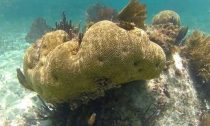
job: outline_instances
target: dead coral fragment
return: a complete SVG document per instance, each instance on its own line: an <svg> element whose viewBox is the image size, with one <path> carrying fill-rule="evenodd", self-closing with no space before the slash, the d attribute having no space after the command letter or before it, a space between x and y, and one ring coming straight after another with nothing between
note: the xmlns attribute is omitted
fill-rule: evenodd
<svg viewBox="0 0 210 126"><path fill-rule="evenodd" d="M206 36L205 34L199 31L194 31L191 36L188 37L186 41L186 47L184 51L185 56L190 59L190 63L195 73L204 80L204 82L210 83L210 36Z"/></svg>
<svg viewBox="0 0 210 126"><path fill-rule="evenodd" d="M123 22L126 22L133 23L138 27L144 29L145 27L144 22L146 18L146 6L138 2L140 1L136 0L131 0L129 4L123 9L121 11L118 16L119 20Z"/></svg>

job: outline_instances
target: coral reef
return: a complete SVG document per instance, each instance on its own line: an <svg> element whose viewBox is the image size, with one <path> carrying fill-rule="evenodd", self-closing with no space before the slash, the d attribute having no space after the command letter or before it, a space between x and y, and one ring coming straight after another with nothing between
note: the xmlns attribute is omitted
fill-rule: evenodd
<svg viewBox="0 0 210 126"><path fill-rule="evenodd" d="M26 36L25 38L26 42L31 43L35 42L36 40L42 37L42 35L43 35L48 32L52 30L52 29L48 24L47 26L46 20L40 17L36 19L35 19L32 24L30 30Z"/></svg>
<svg viewBox="0 0 210 126"><path fill-rule="evenodd" d="M180 18L180 17L175 11L169 10L165 10L158 13L158 14L154 16L152 23L154 25L165 24L172 23L174 25L178 25L179 27L181 23Z"/></svg>
<svg viewBox="0 0 210 126"><path fill-rule="evenodd" d="M177 46L182 44L185 37L188 31L188 27L181 26L180 22L180 18L178 14L176 12L168 10L164 11L162 11L156 15L155 16L153 20L153 25L151 25L147 26L147 32L151 41L153 41L160 45L164 50L166 53L167 54L171 54L169 53L174 52L174 48L175 44ZM173 18L176 21L172 21Z"/></svg>
<svg viewBox="0 0 210 126"><path fill-rule="evenodd" d="M101 98L91 101L87 104L81 106L73 111L66 107L64 111L70 111L67 115L65 114L61 117L68 118L61 126L65 125L68 126L86 126L89 124L95 126L166 126L170 125L173 126L194 125L198 125L199 115L199 111L201 107L199 104L198 98L193 87L193 83L187 73L188 71L182 65L182 61L177 53L173 55L174 60L176 60L174 64L170 65L168 71L162 72L160 77L146 81L135 81L123 84L120 88L116 88L106 91L105 96ZM201 120L206 124L207 117L208 117L207 113L202 113ZM176 73L177 70L181 70L183 75L181 76L177 76ZM63 122L58 117L56 122Z"/></svg>
<svg viewBox="0 0 210 126"><path fill-rule="evenodd" d="M175 45L177 46L183 43L182 39L186 36L188 29L187 27L180 27L170 24L166 24L162 25L152 25L147 27L147 33L149 36L150 40L156 43L162 47L166 53L167 54L174 51L173 50Z"/></svg>
<svg viewBox="0 0 210 126"><path fill-rule="evenodd" d="M191 68L197 76L202 78L204 84L205 83L210 83L210 36L208 36L203 33L199 31L195 31L188 37L187 37L186 41L186 45L183 51L183 55L185 55L190 62Z"/></svg>
<svg viewBox="0 0 210 126"><path fill-rule="evenodd" d="M117 15L118 15L117 11L112 8L108 7L105 6L98 3L92 6L87 9L87 22L90 23L95 23L99 21L105 20L116 21L117 19Z"/></svg>
<svg viewBox="0 0 210 126"><path fill-rule="evenodd" d="M80 104L88 102L90 99L94 99L100 96L104 95L104 91L117 86L117 87L124 83L136 80L147 80L159 76L165 64L165 54L161 47L150 41L147 35L143 30L136 28L133 30L127 31L121 28L114 23L109 21L101 21L90 27L84 35L81 45L79 45L77 40L73 39L69 42L69 37L67 33L60 30L48 33L44 36L27 50L24 59L24 73L28 86L36 92L45 100L48 102L54 103L69 102L73 108Z"/></svg>
<svg viewBox="0 0 210 126"><path fill-rule="evenodd" d="M144 22L146 18L146 6L138 2L140 1L136 0L131 0L129 4L123 9L121 11L118 16L118 17L120 21L120 22L124 22L133 23L137 26L136 27L143 29L145 28Z"/></svg>

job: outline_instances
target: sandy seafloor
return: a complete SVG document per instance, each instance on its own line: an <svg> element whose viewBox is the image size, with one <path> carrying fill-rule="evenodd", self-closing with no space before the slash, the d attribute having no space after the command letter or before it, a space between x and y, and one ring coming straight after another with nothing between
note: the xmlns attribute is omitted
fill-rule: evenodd
<svg viewBox="0 0 210 126"><path fill-rule="evenodd" d="M24 89L18 82L16 75L16 68L22 68L22 63L25 49L31 44L25 43L25 38L26 34L29 29L32 20L37 17L40 16L46 17L50 24L58 19L58 17L62 9L62 4L58 5L55 10L50 9L46 9L43 14L34 14L35 11L31 11L32 15L28 12L24 12L24 8L25 9L30 9L31 5L22 5L18 8L17 2L21 0L14 1L16 0L0 0L0 64L0 126L22 126L41 125L46 126L47 124L45 121L40 124L37 123L36 116L37 106L39 106L40 102L35 93L29 91ZM148 3L149 11L148 22L151 22L151 18L154 14L160 10L165 9L175 9L180 15L182 19L183 24L189 26L190 29L199 29L204 31L208 33L210 32L210 6L206 8L206 4L210 3L210 0L202 3L198 3L198 1L188 0L184 3L175 4L182 1L178 0L171 0L165 3L164 7L164 0L160 0L160 3L156 2L152 2L148 0L146 3ZM82 5L82 7L77 11L71 8L74 13L72 16L76 21L84 20L84 11L87 5L90 1L94 3L92 0L87 0L85 4L80 1L76 5ZM197 2L200 9L193 9L193 7ZM121 4L118 9L122 7L127 1L123 0ZM112 2L110 6L116 7L118 3ZM56 6L56 2L51 2L52 6ZM12 2L15 2L17 6L13 6ZM39 8L45 10L43 5ZM27 122L23 119L27 118L29 120ZM40 4L35 2L37 7ZM68 6L63 6L67 10ZM22 7L22 11L18 11L21 7ZM108 5L109 2L103 2ZM16 10L18 14L14 15ZM75 13L78 12L79 17ZM58 11L58 14L53 12ZM43 2L42 4L47 4ZM28 8L25 6L29 6ZM178 9L175 7L179 7Z"/></svg>

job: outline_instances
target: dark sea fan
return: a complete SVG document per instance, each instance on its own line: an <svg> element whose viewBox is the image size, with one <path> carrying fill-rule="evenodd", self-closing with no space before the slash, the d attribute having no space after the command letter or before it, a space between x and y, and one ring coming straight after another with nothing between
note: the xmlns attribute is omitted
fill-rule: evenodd
<svg viewBox="0 0 210 126"><path fill-rule="evenodd" d="M146 6L138 2L140 1L137 0L131 0L129 4L123 9L121 11L118 16L119 20L125 22L133 23L138 27L144 29L145 27L144 22L146 18Z"/></svg>

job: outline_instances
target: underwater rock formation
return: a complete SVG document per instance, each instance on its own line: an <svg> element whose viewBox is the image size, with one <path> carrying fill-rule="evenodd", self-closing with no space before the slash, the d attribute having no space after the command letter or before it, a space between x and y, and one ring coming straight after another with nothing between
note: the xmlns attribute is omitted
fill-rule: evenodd
<svg viewBox="0 0 210 126"><path fill-rule="evenodd" d="M35 19L32 24L30 30L25 38L26 42L30 43L34 42L38 39L42 37L42 35L43 35L48 32L52 30L52 29L48 24L47 26L46 20L40 17L36 19Z"/></svg>
<svg viewBox="0 0 210 126"><path fill-rule="evenodd" d="M68 119L68 126L87 126L90 120L94 122L94 126L192 126L198 126L200 118L200 108L201 108L197 93L194 88L194 84L188 73L188 67L184 66L182 58L177 52L172 54L174 63L170 65L168 70L161 73L160 77L145 81L135 81L123 84L120 88L116 88L106 91L104 97L91 101L87 104L81 106L73 111L69 110ZM208 124L207 120L209 116L207 112L202 115L203 124ZM177 70L181 71L181 75L175 73ZM57 120L58 123L62 121ZM67 124L64 123L62 126Z"/></svg>
<svg viewBox="0 0 210 126"><path fill-rule="evenodd" d="M158 14L154 16L152 23L154 25L166 24L171 23L174 25L176 25L180 26L181 22L180 20L180 16L174 11L170 10L165 10L158 13Z"/></svg>
<svg viewBox="0 0 210 126"><path fill-rule="evenodd" d="M203 81L203 83L210 83L210 36L208 36L203 33L199 31L194 31L186 40L186 45L183 51L183 53L189 60L192 67L191 68L196 74L196 76L201 77Z"/></svg>
<svg viewBox="0 0 210 126"><path fill-rule="evenodd" d="M181 26L180 21L181 23L179 15L176 12L168 10L166 11L162 11L155 16L153 20L153 25L151 25L147 26L147 32L149 36L150 40L158 44L163 48L166 53L167 54L171 54L169 53L173 52L175 44L177 46L182 44L185 37L188 31L188 27ZM173 18L176 21L172 21ZM165 16L166 14L166 18Z"/></svg>
<svg viewBox="0 0 210 126"><path fill-rule="evenodd" d="M45 101L52 103L68 102L73 106L77 104L85 103L91 99L94 99L100 96L104 95L104 91L117 86L117 87L124 83L136 80L147 80L159 76L164 66L166 58L165 59L165 54L161 47L150 41L147 35L143 30L136 28L133 30L127 31L121 28L114 23L109 21L102 21L91 26L85 34L80 47L76 39L69 41L69 37L67 33L60 30L48 33L44 36L27 50L24 59L24 72L27 83L29 87L40 95Z"/></svg>

